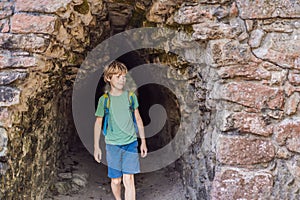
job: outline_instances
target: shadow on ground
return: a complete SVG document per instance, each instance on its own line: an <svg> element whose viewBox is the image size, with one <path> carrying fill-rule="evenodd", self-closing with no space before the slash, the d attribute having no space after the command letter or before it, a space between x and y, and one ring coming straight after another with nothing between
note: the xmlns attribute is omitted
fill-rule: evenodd
<svg viewBox="0 0 300 200"><path fill-rule="evenodd" d="M57 181L49 190L44 200L81 200L85 199L106 200L114 200L110 186L110 180L107 176L107 167L102 164L98 164L84 147L79 145L75 148L73 147L64 161L63 167L59 172ZM175 170L173 165L154 172L138 174L135 177L137 200L141 199L146 200L160 199L163 200L178 200L185 199L182 181L178 172ZM124 195L124 186L122 189Z"/></svg>

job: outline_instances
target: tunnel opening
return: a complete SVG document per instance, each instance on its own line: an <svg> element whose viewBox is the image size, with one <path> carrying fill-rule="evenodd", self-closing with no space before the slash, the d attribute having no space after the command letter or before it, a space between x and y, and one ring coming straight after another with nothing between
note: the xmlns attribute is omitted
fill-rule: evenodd
<svg viewBox="0 0 300 200"><path fill-rule="evenodd" d="M128 89L133 89L137 95L139 103L139 110L145 127L145 131L148 153L154 152L161 149L170 143L175 137L181 122L180 123L181 113L178 100L175 94L169 89L161 85L153 83L144 85L141 87L136 88L135 80L139 80L139 77L130 77L127 81ZM107 168L105 164L97 164L94 160L93 155L86 150L84 145L80 138L76 133L74 136L69 138L70 144L70 148L63 158L67 160L60 166L60 169L57 174L74 173L80 168L89 169L87 174L91 171L99 170L102 175L107 173ZM142 180L146 177L158 181L158 176L162 176L162 174L168 179L173 181L161 181L166 185L161 188L164 188L165 192L171 192L178 195L179 192L183 193L182 181L178 172L181 171L180 163L178 160L164 167L160 170L151 172L136 176L138 182ZM151 59L145 59L141 57L147 50L143 49L143 50L129 52L116 59L126 65L130 75L130 71L139 66L154 61ZM147 126L149 126L157 119L151 119L150 109L158 105L160 105L165 111L166 118L165 119L157 132L151 133L147 132ZM94 104L95 110L100 97L108 88L103 79L103 76L100 76L96 91ZM48 195L58 195L60 186L56 186L51 187L53 188ZM77 156L89 157L87 163L81 162ZM149 72L148 76L156 76L155 72ZM103 147L104 136L101 135L102 149ZM171 185L176 186L178 191L175 192ZM107 185L109 182L106 177L103 177ZM58 182L64 180L61 178L57 178ZM99 184L99 181L95 180L96 184L95 185ZM88 175L97 177L97 173L94 175ZM174 177L167 175L172 173ZM85 180L89 182L90 177ZM171 67L166 65L166 69ZM140 145L140 140L138 136L138 141ZM68 192L72 193L72 189Z"/></svg>

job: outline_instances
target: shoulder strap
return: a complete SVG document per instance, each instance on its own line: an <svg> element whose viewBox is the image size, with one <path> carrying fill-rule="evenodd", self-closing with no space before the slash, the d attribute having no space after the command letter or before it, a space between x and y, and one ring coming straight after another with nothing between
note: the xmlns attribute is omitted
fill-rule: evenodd
<svg viewBox="0 0 300 200"><path fill-rule="evenodd" d="M104 136L106 136L107 132L108 122L109 118L109 114L110 100L109 95L110 94L106 93L103 95L104 99L104 117L103 128L102 128Z"/></svg>
<svg viewBox="0 0 300 200"><path fill-rule="evenodd" d="M110 104L110 101L108 93L104 93L106 94L103 94L104 100L104 109L109 108Z"/></svg>
<svg viewBox="0 0 300 200"><path fill-rule="evenodd" d="M134 97L134 92L130 91L128 93L129 104L132 110L134 110L134 102L133 95Z"/></svg>
<svg viewBox="0 0 300 200"><path fill-rule="evenodd" d="M132 117L135 129L135 132L138 133L138 128L135 116L135 113L134 106L135 108L134 103L135 103L134 100L134 92L130 91L128 93L129 105L132 115Z"/></svg>

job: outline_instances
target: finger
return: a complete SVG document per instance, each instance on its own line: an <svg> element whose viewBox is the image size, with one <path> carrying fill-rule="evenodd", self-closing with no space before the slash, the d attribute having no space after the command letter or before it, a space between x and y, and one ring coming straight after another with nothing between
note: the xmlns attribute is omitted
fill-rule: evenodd
<svg viewBox="0 0 300 200"><path fill-rule="evenodd" d="M101 156L99 155L95 155L95 159L99 164L100 162Z"/></svg>
<svg viewBox="0 0 300 200"><path fill-rule="evenodd" d="M99 164L101 161L102 154L100 152L98 156Z"/></svg>
<svg viewBox="0 0 300 200"><path fill-rule="evenodd" d="M143 158L146 157L147 153L143 148L142 155Z"/></svg>

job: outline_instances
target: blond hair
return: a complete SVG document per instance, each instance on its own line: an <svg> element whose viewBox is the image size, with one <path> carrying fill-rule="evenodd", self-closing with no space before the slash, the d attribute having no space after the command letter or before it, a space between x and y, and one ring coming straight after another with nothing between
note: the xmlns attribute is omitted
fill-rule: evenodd
<svg viewBox="0 0 300 200"><path fill-rule="evenodd" d="M128 71L126 65L118 61L113 61L113 62L104 68L104 80L106 83L110 81L107 81L111 79L113 75L118 74L127 74Z"/></svg>

